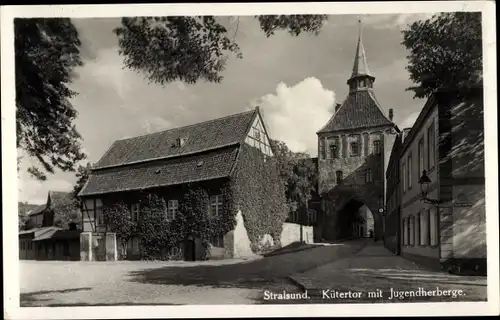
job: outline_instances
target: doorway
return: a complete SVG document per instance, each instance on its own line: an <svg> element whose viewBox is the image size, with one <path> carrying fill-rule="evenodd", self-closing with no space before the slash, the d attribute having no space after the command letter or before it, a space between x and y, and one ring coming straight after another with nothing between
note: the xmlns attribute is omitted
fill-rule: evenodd
<svg viewBox="0 0 500 320"><path fill-rule="evenodd" d="M195 261L195 242L193 239L189 239L185 241L184 252L184 260L187 261Z"/></svg>

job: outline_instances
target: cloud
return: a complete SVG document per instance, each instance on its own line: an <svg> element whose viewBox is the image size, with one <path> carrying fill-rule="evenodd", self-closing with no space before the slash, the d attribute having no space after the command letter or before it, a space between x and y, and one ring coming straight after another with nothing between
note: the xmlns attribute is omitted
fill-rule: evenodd
<svg viewBox="0 0 500 320"><path fill-rule="evenodd" d="M423 13L401 14L396 15L392 14L385 14L363 15L361 18L363 25L368 25L374 29L388 29L397 28L399 29L404 28L408 25L416 21L430 19L435 13Z"/></svg>
<svg viewBox="0 0 500 320"><path fill-rule="evenodd" d="M401 124L399 127L402 129L409 128L413 126L420 113L421 112L413 112L402 121L401 120Z"/></svg>
<svg viewBox="0 0 500 320"><path fill-rule="evenodd" d="M290 149L295 152L306 152L313 156L317 156L317 139L316 132L328 121L331 116L332 107L335 101L335 92L325 89L319 80L313 77L309 77L298 83L290 87L283 82L279 83L276 89L276 93L265 95L258 100L258 104L262 110L263 116L271 138L285 142Z"/></svg>
<svg viewBox="0 0 500 320"><path fill-rule="evenodd" d="M19 201L27 201L32 204L41 204L45 203L47 199L48 191L59 191L68 192L72 191L73 184L66 179L49 179L45 181L39 181L29 177L29 174L21 172L19 179L18 177Z"/></svg>

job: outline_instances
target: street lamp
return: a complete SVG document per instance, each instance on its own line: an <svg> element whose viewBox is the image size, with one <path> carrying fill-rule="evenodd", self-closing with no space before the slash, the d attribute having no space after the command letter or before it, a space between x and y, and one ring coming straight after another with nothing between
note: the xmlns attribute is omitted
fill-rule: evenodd
<svg viewBox="0 0 500 320"><path fill-rule="evenodd" d="M421 201L431 204L437 207L442 203L442 201L435 199L431 199L427 197L429 190L430 185L432 181L431 180L428 176L426 170L423 170L422 175L419 180L418 183L420 184L421 190Z"/></svg>

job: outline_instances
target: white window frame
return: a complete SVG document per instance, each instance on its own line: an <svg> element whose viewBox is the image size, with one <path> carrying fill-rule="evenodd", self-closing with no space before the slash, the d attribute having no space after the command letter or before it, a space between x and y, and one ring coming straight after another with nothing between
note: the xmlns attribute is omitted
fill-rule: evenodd
<svg viewBox="0 0 500 320"><path fill-rule="evenodd" d="M178 212L178 200L174 199L172 199L167 201L166 212L166 219L169 221L171 221L175 219Z"/></svg>
<svg viewBox="0 0 500 320"><path fill-rule="evenodd" d="M210 214L213 216L218 216L222 215L223 207L223 196L220 194L216 195L212 195L210 198Z"/></svg>
<svg viewBox="0 0 500 320"><path fill-rule="evenodd" d="M130 213L132 222L137 222L139 221L140 211L140 207L138 203L134 203L130 205Z"/></svg>

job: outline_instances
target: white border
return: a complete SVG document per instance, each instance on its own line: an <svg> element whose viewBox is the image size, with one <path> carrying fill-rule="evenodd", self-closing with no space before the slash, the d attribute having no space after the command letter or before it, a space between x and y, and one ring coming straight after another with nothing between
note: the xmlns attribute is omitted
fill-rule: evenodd
<svg viewBox="0 0 500 320"><path fill-rule="evenodd" d="M427 315L474 315L499 314L499 303L498 200L498 163L496 122L497 116L495 3L491 1L462 1L418 2L409 2L292 3L274 3L258 4L254 3L222 4L165 4L33 6L5 6L1 8L1 21L2 149L4 285L4 317L10 319L63 319L82 318L88 319L105 318L224 317L265 317L352 316L367 315L371 316L402 315L422 316ZM13 17L111 17L153 15L246 15L269 14L379 14L440 12L481 11L483 15L483 39L485 98L485 138L487 227L488 279L488 302L417 303L387 304L349 304L293 305L233 305L211 306L99 307L26 308L19 308L19 277L18 262L17 219L17 190L15 131L15 96L13 34Z"/></svg>

